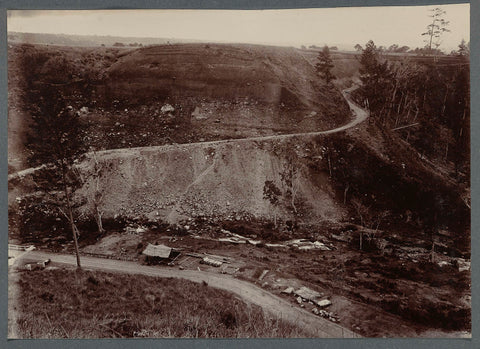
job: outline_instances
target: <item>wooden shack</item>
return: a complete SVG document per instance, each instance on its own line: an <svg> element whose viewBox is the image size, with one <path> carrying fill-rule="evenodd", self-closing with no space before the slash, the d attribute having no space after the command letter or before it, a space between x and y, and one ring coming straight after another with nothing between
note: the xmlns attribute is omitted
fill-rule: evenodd
<svg viewBox="0 0 480 349"><path fill-rule="evenodd" d="M149 243L145 249L142 254L146 256L146 262L149 264L167 264L175 260L180 254L180 250L172 248L162 244L158 245L154 245Z"/></svg>

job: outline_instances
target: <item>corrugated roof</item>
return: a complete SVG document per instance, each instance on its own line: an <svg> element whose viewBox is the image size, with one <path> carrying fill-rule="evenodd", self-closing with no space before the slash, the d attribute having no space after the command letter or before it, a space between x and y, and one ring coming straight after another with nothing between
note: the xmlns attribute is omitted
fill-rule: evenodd
<svg viewBox="0 0 480 349"><path fill-rule="evenodd" d="M169 258L172 248L169 247L164 245L153 245L149 243L145 250L144 249L143 254L148 256L155 257L165 258Z"/></svg>

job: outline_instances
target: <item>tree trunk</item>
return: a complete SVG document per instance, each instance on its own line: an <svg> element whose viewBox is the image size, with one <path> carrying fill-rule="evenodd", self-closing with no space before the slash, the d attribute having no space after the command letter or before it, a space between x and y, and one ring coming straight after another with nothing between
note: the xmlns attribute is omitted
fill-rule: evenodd
<svg viewBox="0 0 480 349"><path fill-rule="evenodd" d="M99 208L99 204L101 200L102 196L101 191L100 193L99 186L100 168L96 157L96 153L94 152L93 151L93 155L95 163L95 183L96 181L95 187L95 191L94 195L93 200L95 219L98 227L98 231L100 234L104 233L102 218L102 213Z"/></svg>
<svg viewBox="0 0 480 349"><path fill-rule="evenodd" d="M413 120L414 123L416 121L419 111L418 107L417 109Z"/></svg>
<svg viewBox="0 0 480 349"><path fill-rule="evenodd" d="M105 231L103 227L102 217L102 213L97 205L95 205L96 217L96 221L98 229L98 232L101 234L103 234Z"/></svg>
<svg viewBox="0 0 480 349"><path fill-rule="evenodd" d="M394 103L396 95L398 83L398 81L396 81L394 89L392 95L391 99L390 106L388 114L388 118L390 118L391 110L394 109Z"/></svg>
<svg viewBox="0 0 480 349"><path fill-rule="evenodd" d="M328 158L329 172L331 178L332 176L332 172L330 158L330 154L329 153Z"/></svg>
<svg viewBox="0 0 480 349"><path fill-rule="evenodd" d="M447 83L445 95L443 101L441 116L444 117L444 115L446 107L446 103L449 90L449 87Z"/></svg>
<svg viewBox="0 0 480 349"><path fill-rule="evenodd" d="M345 206L346 202L347 193L349 189L349 184L347 184L347 186L344 191L344 198L343 202Z"/></svg>
<svg viewBox="0 0 480 349"><path fill-rule="evenodd" d="M405 122L408 122L410 115L411 111L411 107L409 106L406 117L405 118Z"/></svg>
<svg viewBox="0 0 480 349"><path fill-rule="evenodd" d="M61 163L62 174L62 178L64 189L67 205L68 214L72 232L74 240L75 249L77 265L77 268L81 268L80 257L79 252L77 235L73 217L72 209L70 201L70 196L66 179L66 171L64 161L63 163L63 159Z"/></svg>
<svg viewBox="0 0 480 349"><path fill-rule="evenodd" d="M401 113L400 112L400 110L402 103L403 97L404 97L402 92L402 96L401 94L399 105L398 103L397 114Z"/></svg>

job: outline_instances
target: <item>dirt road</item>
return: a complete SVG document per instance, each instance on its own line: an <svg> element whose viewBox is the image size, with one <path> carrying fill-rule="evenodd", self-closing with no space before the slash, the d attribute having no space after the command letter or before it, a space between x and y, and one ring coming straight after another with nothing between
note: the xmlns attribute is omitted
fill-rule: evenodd
<svg viewBox="0 0 480 349"><path fill-rule="evenodd" d="M350 98L350 92L351 92L359 87L355 85L342 91L342 94L347 101L354 117L350 122L342 126L332 129L324 131L317 131L305 133L296 133L280 135L262 136L212 141L191 143L166 145L145 147L113 149L96 152L96 156L120 154L126 151L131 152L141 151L147 149L162 152L174 148L185 148L202 146L203 147L207 147L221 144L234 143L236 144L244 142L258 141L281 140L291 138L306 136L326 135L341 132L351 128L366 120L368 117L368 112L363 109L352 101ZM87 154L88 157L91 154Z"/></svg>
<svg viewBox="0 0 480 349"><path fill-rule="evenodd" d="M181 148L185 149L199 146L206 147L221 144L257 141L279 140L304 136L309 136L326 135L341 132L351 128L359 124L368 118L368 113L350 99L350 93L359 87L355 85L342 91L342 94L347 101L354 116L353 120L342 126L332 129L324 131L319 131L304 133L297 133L281 135L262 136L236 139L230 139L214 141L166 145L145 147L113 149L95 152L96 156L102 156L107 155L112 156L126 152L131 153L139 152L142 150L164 151L175 148ZM8 180L33 174L36 171L45 167L45 165L34 168L30 168L8 175ZM87 157L94 154L87 153Z"/></svg>
<svg viewBox="0 0 480 349"><path fill-rule="evenodd" d="M294 323L310 332L313 337L328 338L356 338L360 336L349 330L320 317L314 315L305 310L292 305L287 301L268 292L248 282L237 279L229 275L212 273L203 271L185 270L179 270L175 268L155 266L146 266L133 262L106 259L82 256L82 268L110 272L118 272L132 274L140 274L150 276L180 278L199 283L206 281L209 286L228 291L234 293L247 302L261 306L265 311L285 320ZM58 254L36 251L28 252L28 258L42 260L49 259L53 262L72 266L76 264L75 255Z"/></svg>

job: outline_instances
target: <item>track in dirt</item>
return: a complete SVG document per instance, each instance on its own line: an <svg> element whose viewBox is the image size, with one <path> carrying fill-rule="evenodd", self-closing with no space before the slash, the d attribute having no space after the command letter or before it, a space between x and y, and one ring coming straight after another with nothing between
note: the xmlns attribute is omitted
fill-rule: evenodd
<svg viewBox="0 0 480 349"><path fill-rule="evenodd" d="M254 141L258 141L279 140L297 137L306 136L326 135L341 132L349 129L365 121L368 117L368 112L363 109L352 101L349 94L359 87L355 85L342 91L342 94L348 103L355 116L353 120L342 126L330 130L304 133L299 133L280 135L264 136L234 139L230 139L215 141L190 143L156 146L136 148L126 148L114 149L96 152L97 157L103 154L107 154L111 155L116 153L137 151L143 149L148 149L161 151L176 148L187 148L189 147L214 145L230 143L236 143ZM45 168L45 164L34 168L30 168L8 175L8 180L19 178L32 174L36 171Z"/></svg>
<svg viewBox="0 0 480 349"><path fill-rule="evenodd" d="M344 97L347 101L352 111L355 115L354 119L345 125L332 129L324 131L319 131L304 133L298 133L279 135L263 136L234 139L230 139L214 141L178 144L135 148L126 148L114 149L96 152L96 155L109 154L113 154L118 152L133 151L144 149L158 150L159 151L173 148L203 146L231 143L236 143L256 141L260 141L279 140L304 136L327 135L344 131L354 127L368 118L368 112L357 105L349 98L349 94L359 87L354 85L353 87L343 90L342 93Z"/></svg>
<svg viewBox="0 0 480 349"><path fill-rule="evenodd" d="M183 270L161 267L146 266L133 262L114 260L82 256L82 267L86 269L100 270L100 271L143 275L157 277L181 278L197 283L206 282L209 286L231 292L248 302L262 307L265 311L282 319L293 323L311 333L313 337L326 338L356 338L360 336L346 328L314 315L302 309L295 307L287 301L268 292L248 282L237 279L228 275L205 272L206 271ZM40 260L51 259L52 262L71 266L76 265L76 260L74 255L59 254L36 251L27 253L29 259L36 259Z"/></svg>

